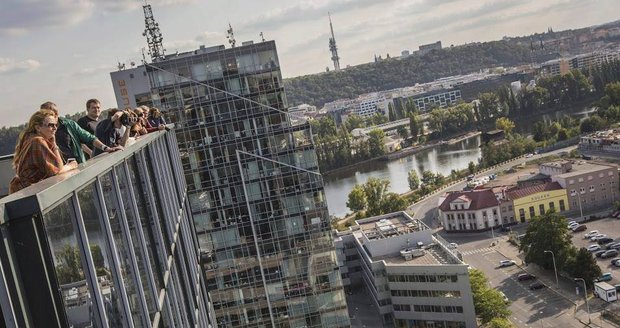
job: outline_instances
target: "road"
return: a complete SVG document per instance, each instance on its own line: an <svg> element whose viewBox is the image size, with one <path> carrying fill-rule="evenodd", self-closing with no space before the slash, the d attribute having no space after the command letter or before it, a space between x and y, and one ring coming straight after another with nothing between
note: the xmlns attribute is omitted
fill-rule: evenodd
<svg viewBox="0 0 620 328"><path fill-rule="evenodd" d="M452 191L461 190L466 186L466 182L461 182L438 191L424 200L408 207L408 213L414 212L413 218L421 220L430 227L434 229L439 227L439 223L436 218L438 217L437 212L438 201L445 192ZM571 146L542 154L534 155L528 158L520 158L497 167L493 169L488 169L477 174L475 178L486 176L492 173L504 171L514 166L543 157L562 152L569 152L578 146Z"/></svg>

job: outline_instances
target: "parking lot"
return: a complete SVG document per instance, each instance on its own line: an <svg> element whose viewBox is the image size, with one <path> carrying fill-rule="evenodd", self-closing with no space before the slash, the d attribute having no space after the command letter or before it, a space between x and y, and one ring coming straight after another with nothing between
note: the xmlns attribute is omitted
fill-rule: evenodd
<svg viewBox="0 0 620 328"><path fill-rule="evenodd" d="M584 234L592 230L597 230L601 233L605 234L609 237L614 239L614 241L620 242L620 219L610 218L594 221L584 223L587 227L586 231L574 233L572 240L575 247L579 248L583 247L587 248L588 246L597 243L584 238ZM604 272L611 272L613 277L612 281L608 282L613 285L620 284L620 267L617 267L611 264L612 258L605 259L597 258L597 262L603 273ZM605 245L600 246L604 249Z"/></svg>

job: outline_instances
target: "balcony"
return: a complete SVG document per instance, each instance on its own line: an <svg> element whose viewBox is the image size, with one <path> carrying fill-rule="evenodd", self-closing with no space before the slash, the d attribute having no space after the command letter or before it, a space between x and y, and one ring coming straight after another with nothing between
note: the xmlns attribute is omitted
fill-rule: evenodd
<svg viewBox="0 0 620 328"><path fill-rule="evenodd" d="M0 233L4 242L0 247L0 303L5 326L10 327L169 327L209 326L206 287L200 271L198 249L174 132L159 131L144 136L123 151L99 156L83 164L76 170L44 180L0 200Z"/></svg>

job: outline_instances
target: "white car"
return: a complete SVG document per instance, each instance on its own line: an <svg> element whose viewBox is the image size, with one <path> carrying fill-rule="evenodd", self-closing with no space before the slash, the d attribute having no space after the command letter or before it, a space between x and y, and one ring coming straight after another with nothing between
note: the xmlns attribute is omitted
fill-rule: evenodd
<svg viewBox="0 0 620 328"><path fill-rule="evenodd" d="M590 236L590 241L596 241L602 238L608 237L606 236L608 235L604 234L598 233L600 234L595 235L591 237Z"/></svg>
<svg viewBox="0 0 620 328"><path fill-rule="evenodd" d="M569 221L568 224L569 228L571 225L575 225L579 223L574 220L571 221Z"/></svg>
<svg viewBox="0 0 620 328"><path fill-rule="evenodd" d="M572 221L572 222L568 224L568 229L572 229L574 227L579 225L579 223Z"/></svg>
<svg viewBox="0 0 620 328"><path fill-rule="evenodd" d="M499 293L502 297L505 303L509 303L509 299L507 297L504 292L500 291L499 292Z"/></svg>
<svg viewBox="0 0 620 328"><path fill-rule="evenodd" d="M593 245L589 245L587 248L588 251L593 252L600 250L601 250L601 249L600 245L596 244L591 244Z"/></svg>
<svg viewBox="0 0 620 328"><path fill-rule="evenodd" d="M458 244L456 243L449 243L448 246L448 248L453 249L454 249L458 248Z"/></svg>
<svg viewBox="0 0 620 328"><path fill-rule="evenodd" d="M528 155L527 153L525 157L528 158L530 158L534 155L532 153L528 153Z"/></svg>
<svg viewBox="0 0 620 328"><path fill-rule="evenodd" d="M589 232L584 235L584 239L588 239L593 236L599 234L599 231L597 230L593 230Z"/></svg>
<svg viewBox="0 0 620 328"><path fill-rule="evenodd" d="M516 262L512 260L501 260L499 263L499 267L506 267L511 266L516 264Z"/></svg>

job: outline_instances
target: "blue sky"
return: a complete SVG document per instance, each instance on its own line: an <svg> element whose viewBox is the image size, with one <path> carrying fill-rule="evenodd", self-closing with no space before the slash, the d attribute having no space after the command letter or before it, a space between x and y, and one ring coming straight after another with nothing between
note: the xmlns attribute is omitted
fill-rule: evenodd
<svg viewBox="0 0 620 328"><path fill-rule="evenodd" d="M594 25L619 19L617 0L344 0L260 0L150 0L155 18L159 22L167 52L192 50L203 44L208 46L226 43L225 32L230 21L234 29L237 41L258 40L261 31L267 39L276 40L284 77L290 77L324 71L331 63L328 47L329 29L327 13L331 11L342 67L371 61L376 54L397 56L403 50L415 50L419 45L441 40L444 46L499 39L504 36L517 36L546 31L549 25L558 30ZM116 107L109 75L119 62L140 62L142 48L146 46L142 7L143 1L133 0L0 0L0 118L0 126L9 126L25 122L40 103L49 100L56 102L64 114L83 111L86 100L93 97L101 99L104 108Z"/></svg>

